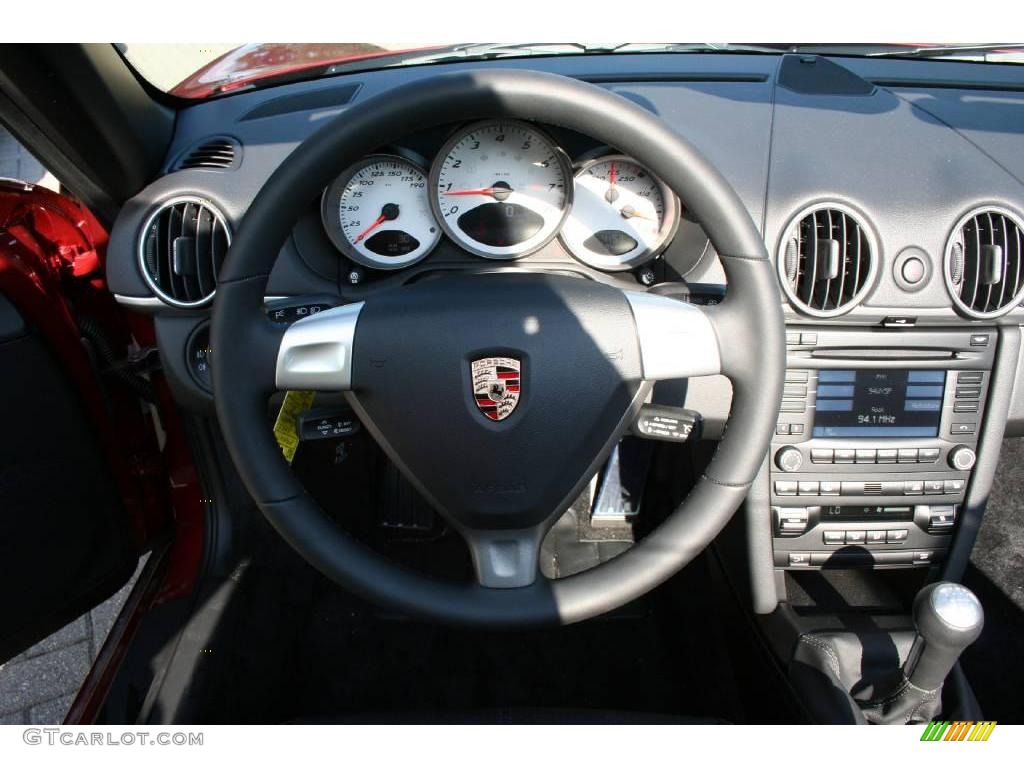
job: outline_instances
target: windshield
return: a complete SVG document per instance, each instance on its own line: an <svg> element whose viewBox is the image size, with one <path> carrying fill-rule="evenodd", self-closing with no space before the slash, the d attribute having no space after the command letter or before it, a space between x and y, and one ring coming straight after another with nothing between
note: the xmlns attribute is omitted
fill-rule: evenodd
<svg viewBox="0 0 1024 768"><path fill-rule="evenodd" d="M615 44L551 43L499 44L491 43L448 44L432 43L277 43L137 44L121 43L116 46L140 75L160 90L181 98L200 99L290 81L363 70L443 62L560 55L640 53L767 53L804 52L825 55L922 58L1024 64L1024 43L983 44L934 43L930 44L674 43L619 43Z"/></svg>

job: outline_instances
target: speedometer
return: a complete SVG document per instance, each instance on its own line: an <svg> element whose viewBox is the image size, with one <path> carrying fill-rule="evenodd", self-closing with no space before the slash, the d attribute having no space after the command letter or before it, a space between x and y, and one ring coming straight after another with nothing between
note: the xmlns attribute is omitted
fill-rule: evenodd
<svg viewBox="0 0 1024 768"><path fill-rule="evenodd" d="M405 158L391 155L372 155L351 166L335 180L325 192L322 200L321 213L327 234L336 247L357 263L371 268L389 270L409 266L426 256L439 241L441 233L431 210L425 172Z"/></svg>
<svg viewBox="0 0 1024 768"><path fill-rule="evenodd" d="M477 255L494 259L512 259L528 254L544 246L556 235L572 204L573 195L571 166L564 152L540 130L526 123L501 120L480 122L466 127L449 139L435 160L430 174L431 201L436 216L444 230L457 244Z"/></svg>
<svg viewBox="0 0 1024 768"><path fill-rule="evenodd" d="M672 237L679 223L679 206L675 195L645 167L628 157L620 155L607 155L583 164L574 178L575 200L572 212L564 224L561 234L562 241L574 256L593 267L606 270L622 270L637 266L657 254Z"/></svg>

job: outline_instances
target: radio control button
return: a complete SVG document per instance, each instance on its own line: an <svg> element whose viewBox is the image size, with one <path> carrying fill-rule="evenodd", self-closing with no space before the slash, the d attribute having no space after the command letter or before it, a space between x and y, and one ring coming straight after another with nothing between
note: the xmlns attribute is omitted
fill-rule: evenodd
<svg viewBox="0 0 1024 768"><path fill-rule="evenodd" d="M865 543L865 531L861 530L862 531L846 531L845 536L845 542L848 544L860 544Z"/></svg>
<svg viewBox="0 0 1024 768"><path fill-rule="evenodd" d="M895 530L888 530L886 533L886 543L902 543L906 541L908 536L908 529L897 529Z"/></svg>
<svg viewBox="0 0 1024 768"><path fill-rule="evenodd" d="M925 486L924 490L926 495L935 494L944 494L944 481L940 480L926 480L924 484Z"/></svg>
<svg viewBox="0 0 1024 768"><path fill-rule="evenodd" d="M788 398L792 397L797 398L803 398L807 396L807 387L800 385L785 385L783 396Z"/></svg>
<svg viewBox="0 0 1024 768"><path fill-rule="evenodd" d="M974 450L964 445L960 445L953 448L949 453L947 459L950 466L954 469L961 471L968 471L973 468L976 461L976 455Z"/></svg>
<svg viewBox="0 0 1024 768"><path fill-rule="evenodd" d="M963 384L981 384L983 380L983 372L977 371L964 371L957 374L957 382Z"/></svg>
<svg viewBox="0 0 1024 768"><path fill-rule="evenodd" d="M866 543L871 544L881 544L886 542L886 531L882 530L877 530L875 531L868 531L866 535Z"/></svg>
<svg viewBox="0 0 1024 768"><path fill-rule="evenodd" d="M785 383L805 383L809 381L809 372L806 370L787 370L785 376Z"/></svg>
<svg viewBox="0 0 1024 768"><path fill-rule="evenodd" d="M875 463L876 457L876 451L873 449L856 449L856 463Z"/></svg>
<svg viewBox="0 0 1024 768"><path fill-rule="evenodd" d="M824 464L833 462L833 449L812 449L811 454L811 459L812 463L820 463Z"/></svg>
<svg viewBox="0 0 1024 768"><path fill-rule="evenodd" d="M955 507L951 505L935 505L930 508L928 516L927 531L931 534L943 534L950 533L955 525L956 517Z"/></svg>
<svg viewBox="0 0 1024 768"><path fill-rule="evenodd" d="M806 404L804 401L796 400L783 400L780 409L781 412L788 413L803 413L806 409Z"/></svg>
<svg viewBox="0 0 1024 768"><path fill-rule="evenodd" d="M976 427L974 423L952 423L950 430L951 434L974 434Z"/></svg>
<svg viewBox="0 0 1024 768"><path fill-rule="evenodd" d="M918 480L904 481L904 486L903 493L906 495L919 495L923 494L924 481Z"/></svg>
<svg viewBox="0 0 1024 768"><path fill-rule="evenodd" d="M898 463L917 463L918 459L918 449L898 449Z"/></svg>
<svg viewBox="0 0 1024 768"><path fill-rule="evenodd" d="M898 453L897 449L879 449L877 452L877 463L897 463Z"/></svg>
<svg viewBox="0 0 1024 768"><path fill-rule="evenodd" d="M979 403L975 402L954 402L954 413L977 413L979 408Z"/></svg>
<svg viewBox="0 0 1024 768"><path fill-rule="evenodd" d="M775 494L779 496L796 496L798 486L796 481L775 481L774 486Z"/></svg>
<svg viewBox="0 0 1024 768"><path fill-rule="evenodd" d="M918 463L932 463L938 460L940 453L940 449L936 448L924 448L919 449L918 458Z"/></svg>
<svg viewBox="0 0 1024 768"><path fill-rule="evenodd" d="M819 482L815 481L800 481L798 484L798 489L799 495L818 495L819 491Z"/></svg>
<svg viewBox="0 0 1024 768"><path fill-rule="evenodd" d="M790 425L790 435L802 435L804 431L804 425L801 423L795 423Z"/></svg>
<svg viewBox="0 0 1024 768"><path fill-rule="evenodd" d="M853 449L835 449L833 460L836 463L854 463L856 456L856 451Z"/></svg>
<svg viewBox="0 0 1024 768"><path fill-rule="evenodd" d="M848 496L855 496L864 495L864 482L849 482L843 481L841 484L841 495Z"/></svg>
<svg viewBox="0 0 1024 768"><path fill-rule="evenodd" d="M845 543L845 531L837 531L827 530L823 532L823 543L831 545L840 545Z"/></svg>
<svg viewBox="0 0 1024 768"><path fill-rule="evenodd" d="M792 425L780 423L776 425L776 435L790 435L790 426Z"/></svg>
<svg viewBox="0 0 1024 768"><path fill-rule="evenodd" d="M965 487L965 481L961 479L944 480L944 491L946 494L959 493L963 491Z"/></svg>
<svg viewBox="0 0 1024 768"><path fill-rule="evenodd" d="M796 472L803 466L803 457L801 451L794 447L784 447L777 452L775 458L776 466L781 470L787 472Z"/></svg>
<svg viewBox="0 0 1024 768"><path fill-rule="evenodd" d="M980 387L974 386L958 386L955 391L955 397L959 399L980 399Z"/></svg>
<svg viewBox="0 0 1024 768"><path fill-rule="evenodd" d="M838 481L821 481L819 485L819 492L821 496L832 495L839 495L841 490L841 483Z"/></svg>

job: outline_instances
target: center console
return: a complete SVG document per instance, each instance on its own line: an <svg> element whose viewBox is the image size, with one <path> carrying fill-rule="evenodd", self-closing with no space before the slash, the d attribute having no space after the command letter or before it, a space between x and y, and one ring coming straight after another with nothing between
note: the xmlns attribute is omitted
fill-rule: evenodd
<svg viewBox="0 0 1024 768"><path fill-rule="evenodd" d="M928 566L944 559L970 481L991 378L997 335L994 329L944 330L900 328L859 329L791 327L787 334L787 368L784 394L771 452L770 479L774 566L786 569L841 567L895 568Z"/></svg>

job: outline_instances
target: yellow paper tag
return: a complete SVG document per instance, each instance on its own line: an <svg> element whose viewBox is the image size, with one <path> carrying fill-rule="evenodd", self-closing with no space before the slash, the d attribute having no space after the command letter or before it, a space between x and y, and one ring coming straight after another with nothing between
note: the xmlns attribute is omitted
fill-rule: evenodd
<svg viewBox="0 0 1024 768"><path fill-rule="evenodd" d="M315 392L308 391L287 391L276 419L273 431L277 441L287 462L292 463L300 441L296 424L298 415L310 408L315 396Z"/></svg>

